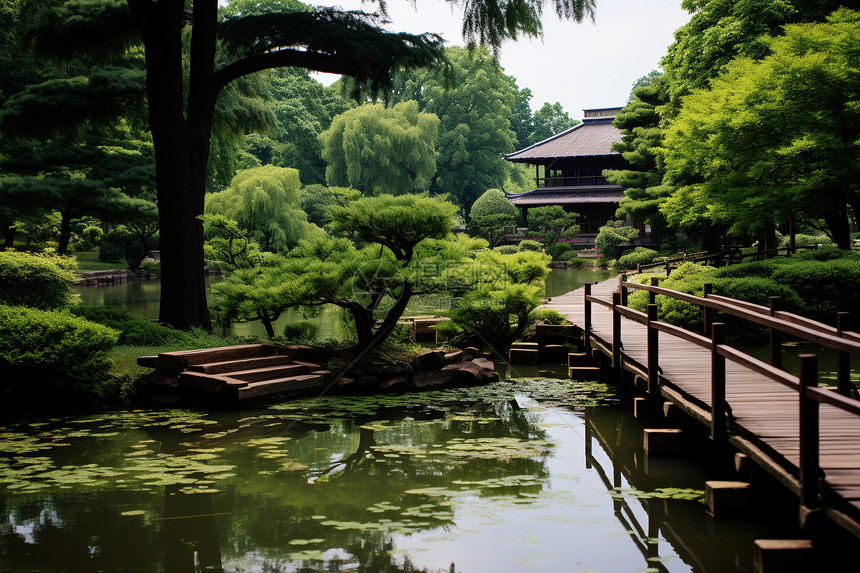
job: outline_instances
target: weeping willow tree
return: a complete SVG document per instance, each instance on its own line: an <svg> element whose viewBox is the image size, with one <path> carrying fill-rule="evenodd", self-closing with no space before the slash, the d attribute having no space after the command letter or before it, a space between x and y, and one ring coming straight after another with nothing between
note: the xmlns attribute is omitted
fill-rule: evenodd
<svg viewBox="0 0 860 573"><path fill-rule="evenodd" d="M148 112L154 146L161 240L162 274L160 320L179 328L211 327L203 273L203 231L199 216L203 213L206 178L216 99L233 82L259 71L281 67L295 67L355 77L357 91L374 95L389 89L391 73L400 68L439 66L443 61L442 38L433 34L414 35L384 31L381 16L324 8L298 12L280 2L267 3L267 10L219 12L218 0L153 0L70 0L53 3L50 17L44 19L39 47L42 53L63 56L75 50L96 56L107 51L136 50L142 43L145 59ZM545 3L550 3L559 17L579 21L594 14L594 0L527 0L520 2L482 0L465 3L463 33L468 42L485 44L497 51L505 39L541 36L541 14ZM217 56L220 47L229 57L223 64Z"/></svg>

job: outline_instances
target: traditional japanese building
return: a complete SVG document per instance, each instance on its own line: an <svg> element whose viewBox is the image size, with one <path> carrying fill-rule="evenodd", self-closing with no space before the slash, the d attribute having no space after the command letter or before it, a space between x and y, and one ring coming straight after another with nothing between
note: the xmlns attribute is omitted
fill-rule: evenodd
<svg viewBox="0 0 860 573"><path fill-rule="evenodd" d="M580 216L581 236L593 238L598 233L598 229L613 217L623 194L622 186L610 184L602 175L603 169L626 169L630 166L619 153L611 150L612 143L621 141L621 131L611 124L621 108L585 109L582 123L524 149L503 156L506 160L535 165L535 190L518 194L506 194L510 202L522 210L523 224L527 226L527 217L529 208L552 205L559 205L569 212L577 212Z"/></svg>

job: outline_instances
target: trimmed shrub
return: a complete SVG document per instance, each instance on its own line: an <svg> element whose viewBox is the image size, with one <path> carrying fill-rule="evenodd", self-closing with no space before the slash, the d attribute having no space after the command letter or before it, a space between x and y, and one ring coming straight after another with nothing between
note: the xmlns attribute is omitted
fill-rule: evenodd
<svg viewBox="0 0 860 573"><path fill-rule="evenodd" d="M652 262L659 254L657 251L643 247L637 247L632 251L627 253L622 256L616 261L615 266L618 269L635 269L640 264L647 264Z"/></svg>
<svg viewBox="0 0 860 573"><path fill-rule="evenodd" d="M114 330L88 321L65 312L46 311L22 307L0 306L0 380L4 380L0 388L0 402L9 405L37 400L41 403L71 401L76 404L86 397L93 398L104 394L108 386L108 370L110 365L106 354L116 343L119 334Z"/></svg>
<svg viewBox="0 0 860 573"><path fill-rule="evenodd" d="M73 260L55 256L38 255L8 250L0 252L0 304L11 306L22 306L44 310L64 308L70 301L73 286L77 283L77 278L71 270L75 265Z"/></svg>
<svg viewBox="0 0 860 573"><path fill-rule="evenodd" d="M595 241L595 245L599 253L609 257L614 257L614 246L628 243L633 239L639 236L638 230L633 227L627 225L621 221L611 221L599 229L599 233Z"/></svg>
<svg viewBox="0 0 860 573"><path fill-rule="evenodd" d="M795 236L795 246L814 246L818 245L827 246L833 246L832 240L824 234L817 235L797 234ZM779 247L790 247L790 236L786 235L779 241Z"/></svg>
<svg viewBox="0 0 860 573"><path fill-rule="evenodd" d="M287 343L309 343L315 340L318 326L308 321L300 321L295 323L285 324L283 331L283 337Z"/></svg>
<svg viewBox="0 0 860 573"><path fill-rule="evenodd" d="M519 252L517 246L513 245L502 245L494 248L493 250L502 254L506 255L513 254Z"/></svg>
<svg viewBox="0 0 860 573"><path fill-rule="evenodd" d="M95 323L111 328L119 332L117 344L129 346L158 346L179 343L189 342L194 339L191 334L157 323L137 317L126 311L116 307L76 305L70 309L71 313Z"/></svg>
<svg viewBox="0 0 860 573"><path fill-rule="evenodd" d="M520 241L517 247L519 251L534 251L541 252L543 247L540 242L528 239Z"/></svg>
<svg viewBox="0 0 860 573"><path fill-rule="evenodd" d="M530 313L529 318L532 323L539 323L553 325L560 325L571 324L564 315L554 309L546 308L537 308Z"/></svg>
<svg viewBox="0 0 860 573"><path fill-rule="evenodd" d="M805 305L805 313L810 317L830 323L834 322L836 312L845 311L855 316L860 312L860 260L850 259L822 261L812 260L799 261L779 266L773 273L773 280L791 289L802 299Z"/></svg>
<svg viewBox="0 0 860 573"><path fill-rule="evenodd" d="M575 251L568 243L560 242L559 242L546 246L546 254L550 255L554 261L568 260L572 257L577 256Z"/></svg>

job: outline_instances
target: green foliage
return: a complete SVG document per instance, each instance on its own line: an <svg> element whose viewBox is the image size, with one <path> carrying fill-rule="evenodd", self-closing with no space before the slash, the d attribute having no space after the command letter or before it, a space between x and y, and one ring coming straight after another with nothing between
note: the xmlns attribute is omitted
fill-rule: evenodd
<svg viewBox="0 0 860 573"><path fill-rule="evenodd" d="M518 242L517 249L520 251L536 251L540 252L543 248L540 242L534 240L526 239Z"/></svg>
<svg viewBox="0 0 860 573"><path fill-rule="evenodd" d="M546 247L545 252L551 257L553 261L561 261L568 260L571 258L576 257L576 252L573 247L566 243L557 242Z"/></svg>
<svg viewBox="0 0 860 573"><path fill-rule="evenodd" d="M499 245L504 239L506 227L515 225L517 209L505 196L504 192L497 189L490 189L485 192L473 203L469 213L469 220L468 227L471 234L486 239L492 247Z"/></svg>
<svg viewBox="0 0 860 573"><path fill-rule="evenodd" d="M564 315L554 309L548 308L537 308L530 313L530 319L532 323L537 323L551 325L562 325L571 324Z"/></svg>
<svg viewBox="0 0 860 573"><path fill-rule="evenodd" d="M158 248L158 226L156 221L149 221L138 224L120 225L115 227L104 236L99 251L99 260L114 262L124 261L130 270L137 271L140 267L145 257L150 251Z"/></svg>
<svg viewBox="0 0 860 573"><path fill-rule="evenodd" d="M361 192L355 189L340 187L329 187L322 185L307 185L300 190L301 209L307 214L308 222L323 228L332 221L328 211L331 206L345 207L357 199L361 197Z"/></svg>
<svg viewBox="0 0 860 573"><path fill-rule="evenodd" d="M534 113L533 122L533 129L529 135L526 142L526 146L532 145L550 137L561 133L580 123L579 120L571 119L569 115L563 108L559 102L552 103L545 102L541 108Z"/></svg>
<svg viewBox="0 0 860 573"><path fill-rule="evenodd" d="M500 245L494 248L494 250L502 254L512 254L517 252L521 250L517 246L513 245ZM540 251L540 249L537 250Z"/></svg>
<svg viewBox="0 0 860 573"><path fill-rule="evenodd" d="M530 314L540 303L548 270L549 257L533 251L525 251L507 255L488 250L477 253L475 263L479 272L478 281L455 305L450 314L452 325L462 331L458 339L471 343L502 350L523 335L530 324Z"/></svg>
<svg viewBox="0 0 860 573"><path fill-rule="evenodd" d="M258 243L264 251L283 252L295 246L299 240L320 233L317 227L308 223L306 215L299 207L299 191L301 184L296 169L282 168L269 165L243 171L237 174L226 190L210 194L206 198L206 213L222 215L237 222L239 226L248 230L250 238Z"/></svg>
<svg viewBox="0 0 860 573"><path fill-rule="evenodd" d="M795 234L795 246L834 246L833 242L830 237L823 234L816 235L800 234ZM779 243L779 247L790 247L790 236L784 236Z"/></svg>
<svg viewBox="0 0 860 573"><path fill-rule="evenodd" d="M307 321L300 321L293 323L289 323L284 326L282 335L286 342L291 343L301 343L307 344L315 342L316 334L318 329L316 325Z"/></svg>
<svg viewBox="0 0 860 573"><path fill-rule="evenodd" d="M659 254L657 251L643 247L636 247L634 250L623 255L616 261L615 268L623 270L630 269L635 269L640 264L647 264L652 262Z"/></svg>
<svg viewBox="0 0 860 573"><path fill-rule="evenodd" d="M6 250L0 252L0 304L12 306L24 306L38 309L47 310L63 308L70 302L73 287L77 282L77 278L71 270L76 266L73 260L49 255L37 255Z"/></svg>
<svg viewBox="0 0 860 573"><path fill-rule="evenodd" d="M786 25L785 35L765 41L771 53L759 61L743 57L726 65L723 73L709 83L709 89L698 89L683 100L683 108L666 133L663 157L669 182L682 186L661 208L670 223L680 226L696 225L702 219L731 226L732 233L760 229L766 222L779 223L797 215L813 220L824 219L829 234L840 248L849 248L848 205L860 203L854 166L860 162L860 149L854 143L860 136L860 87L860 69L855 62L860 43L860 14L842 8L829 17L827 23Z"/></svg>
<svg viewBox="0 0 860 573"><path fill-rule="evenodd" d="M120 308L108 306L97 306L75 305L69 309L72 314L87 320L110 328L118 332L117 344L127 346L160 346L193 341L193 336L187 332L174 329L164 325L139 318Z"/></svg>
<svg viewBox="0 0 860 573"><path fill-rule="evenodd" d="M520 102L520 95L514 79L504 73L485 48L468 49L459 47L448 47L445 52L451 66L450 70L407 70L395 78L392 100L398 102L416 100L422 112L435 114L439 119L437 170L430 191L446 194L459 206L462 213L468 213L475 200L487 190L504 186L511 167L500 155L514 151L517 140L512 127L516 120L514 110Z"/></svg>
<svg viewBox="0 0 860 573"><path fill-rule="evenodd" d="M562 206L554 205L533 208L529 210L528 221L529 232L540 237L543 244L547 247L555 244L558 240L564 238L571 239L580 231L580 226L576 224L579 214L566 212Z"/></svg>
<svg viewBox="0 0 860 573"><path fill-rule="evenodd" d="M329 185L352 186L369 195L410 193L427 190L436 171L436 143L440 121L434 114L420 112L416 101L400 103L390 108L379 105L365 105L347 111L333 119L330 127L320 135L324 158L327 163L326 180Z"/></svg>
<svg viewBox="0 0 860 573"><path fill-rule="evenodd" d="M332 207L329 212L333 218L333 229L338 232L356 236L367 242L380 244L388 248L394 255L398 261L410 261L416 245L427 238L444 238L453 228L456 209L452 204L441 198L424 195L381 195L377 197L365 197L353 202L348 207Z"/></svg>
<svg viewBox="0 0 860 573"><path fill-rule="evenodd" d="M66 401L66 405L79 403L82 397L92 396L104 391L109 365L106 354L116 343L118 332L66 313L0 305L0 379L4 380L0 388L3 403L23 405L32 400L38 400L43 407L46 403Z"/></svg>
<svg viewBox="0 0 860 573"><path fill-rule="evenodd" d="M639 235L638 230L622 221L610 221L605 225L600 227L598 235L595 241L595 245L598 251L606 257L614 257L614 248L616 245L627 244Z"/></svg>

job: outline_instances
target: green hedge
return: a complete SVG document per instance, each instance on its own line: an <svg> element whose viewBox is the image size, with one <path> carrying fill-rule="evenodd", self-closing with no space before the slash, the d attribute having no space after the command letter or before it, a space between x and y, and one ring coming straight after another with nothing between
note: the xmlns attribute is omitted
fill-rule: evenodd
<svg viewBox="0 0 860 573"><path fill-rule="evenodd" d="M73 288L78 279L71 270L75 264L72 260L54 256L45 256L7 250L0 252L0 304L11 306L22 306L45 310L62 308L69 303Z"/></svg>
<svg viewBox="0 0 860 573"><path fill-rule="evenodd" d="M615 263L615 268L622 270L632 269L636 269L638 264L647 264L653 262L654 259L659 256L658 251L643 247L637 247L631 251L621 256Z"/></svg>
<svg viewBox="0 0 860 573"><path fill-rule="evenodd" d="M193 341L193 336L189 333L137 317L126 311L115 307L76 305L70 309L73 314L119 331L118 344L130 346L159 346Z"/></svg>
<svg viewBox="0 0 860 573"><path fill-rule="evenodd" d="M119 334L114 330L67 313L0 305L0 396L5 407L13 408L17 404L35 401L46 404L67 401L71 404L79 404L87 397L91 398L103 394L107 387L109 364L106 353L116 344Z"/></svg>

